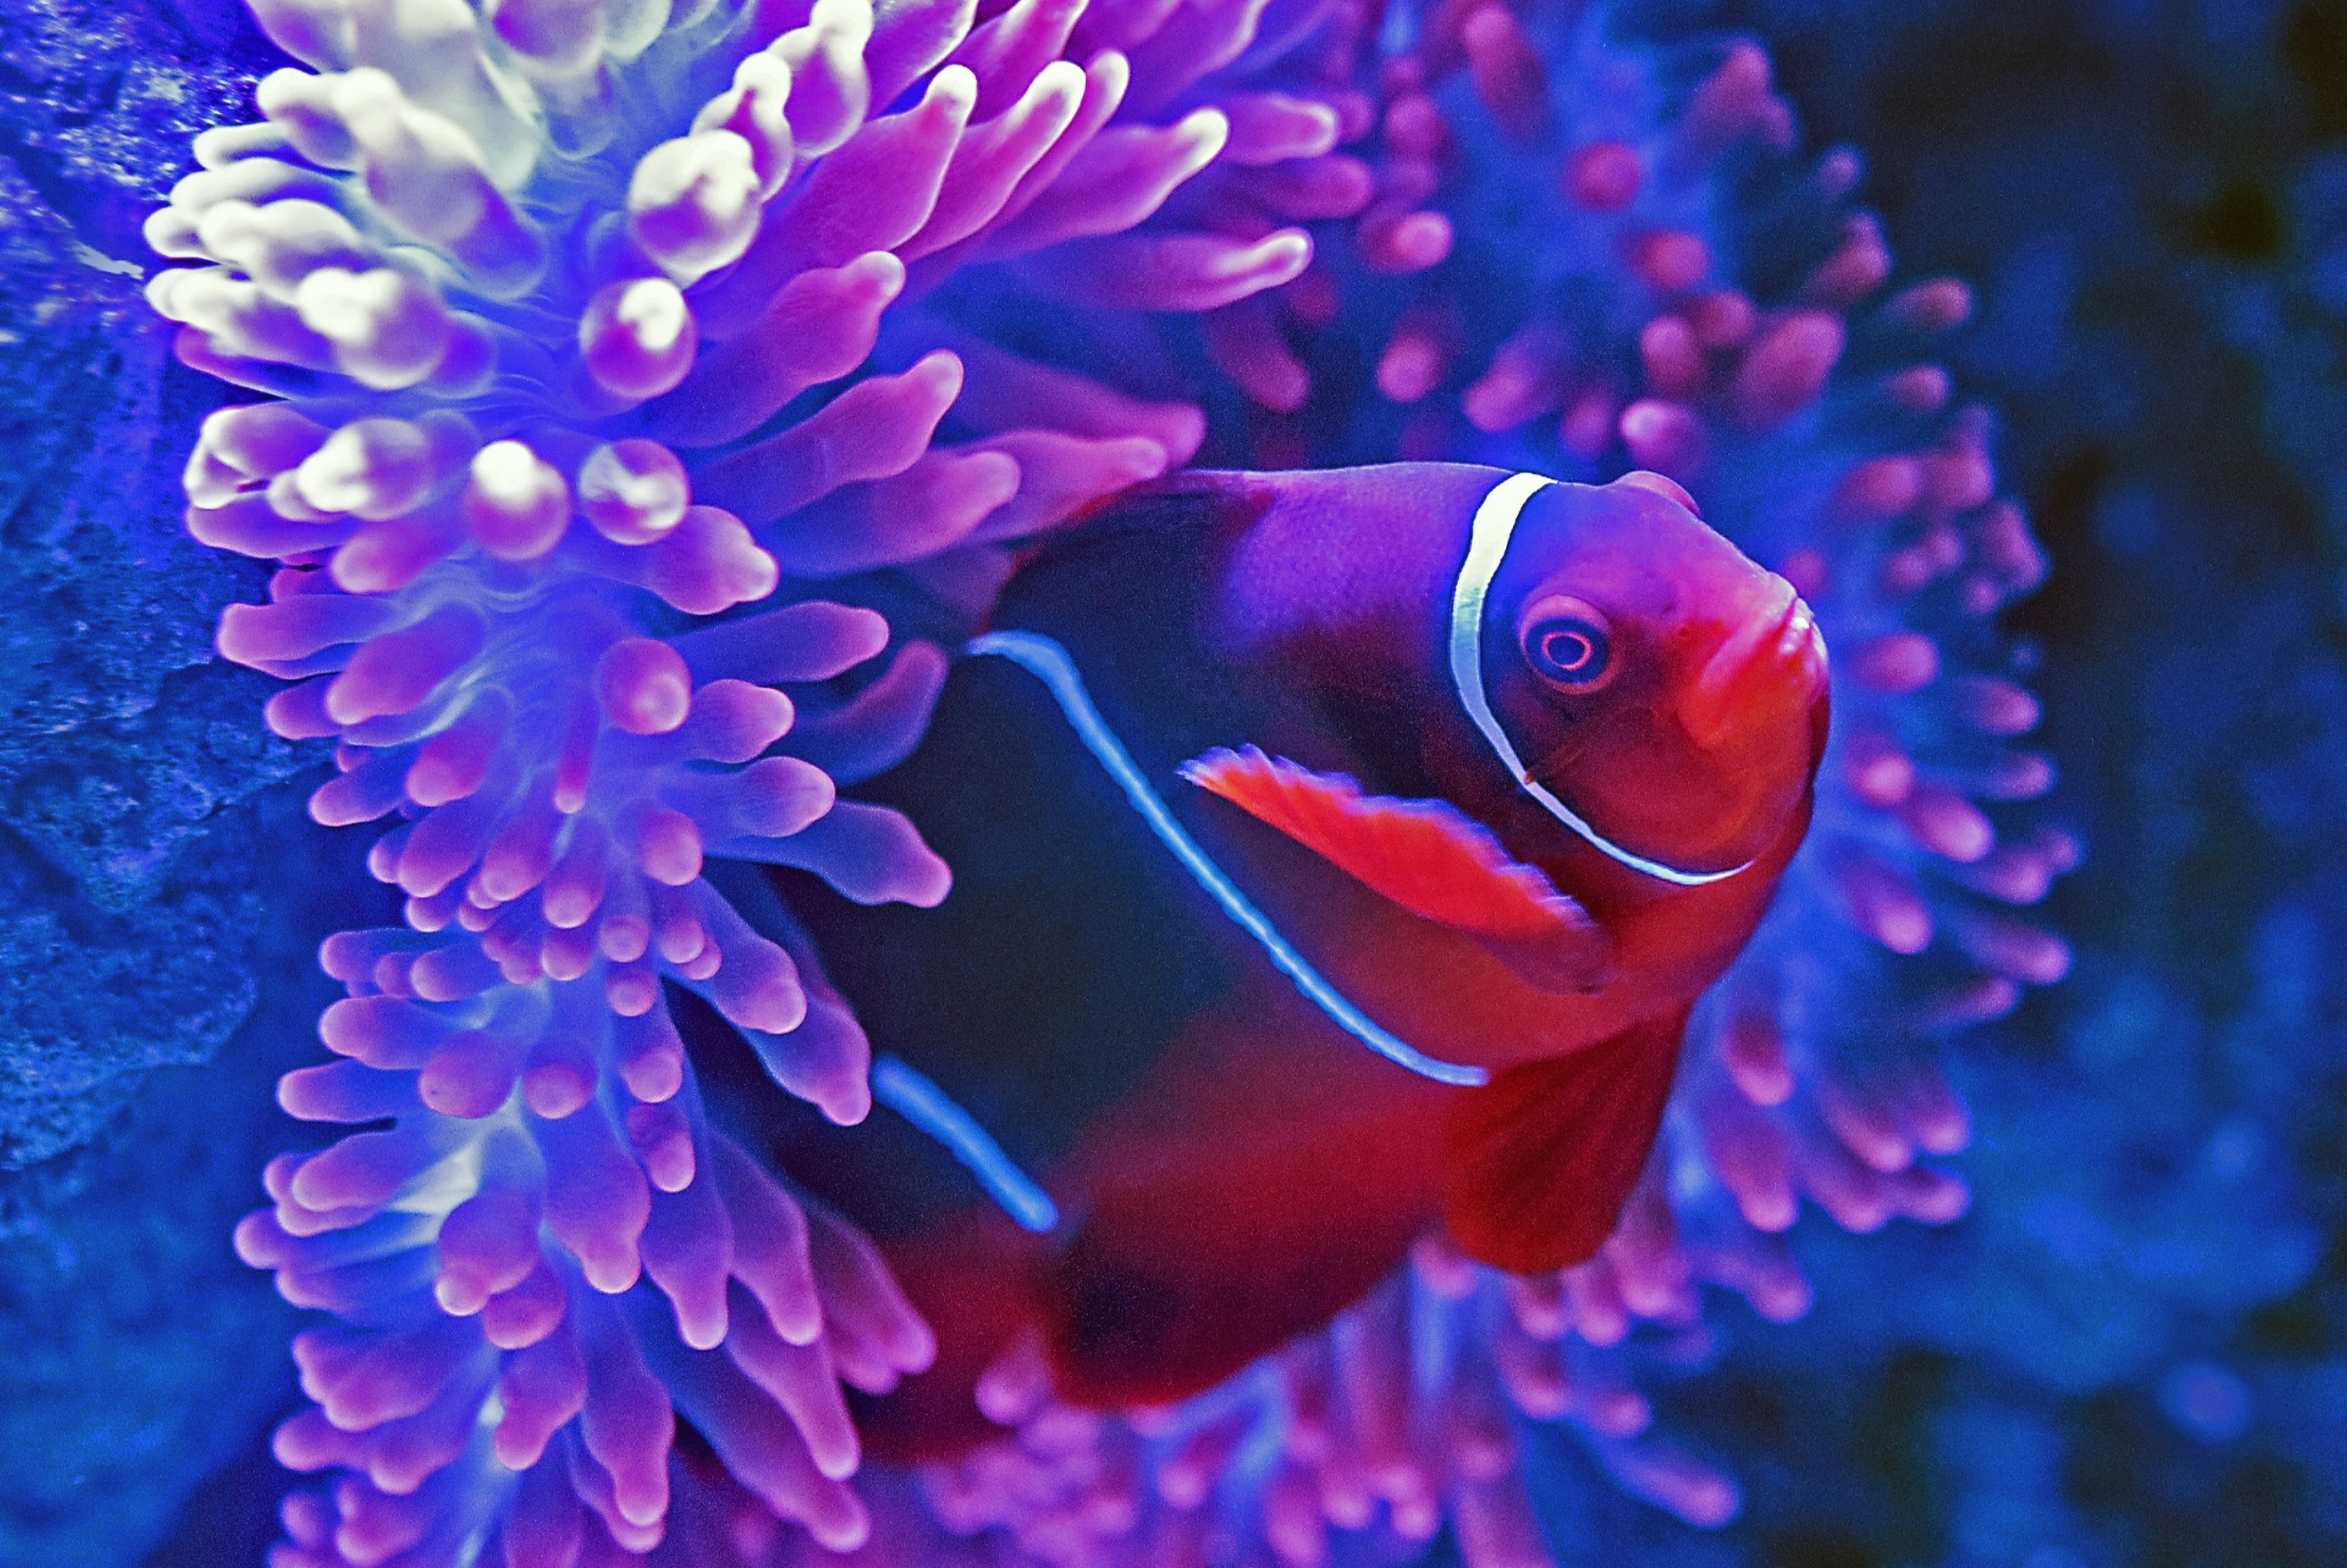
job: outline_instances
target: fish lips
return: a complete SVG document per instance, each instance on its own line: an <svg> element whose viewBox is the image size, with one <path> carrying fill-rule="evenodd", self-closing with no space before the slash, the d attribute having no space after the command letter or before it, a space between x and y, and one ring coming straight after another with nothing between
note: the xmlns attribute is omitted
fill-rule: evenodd
<svg viewBox="0 0 2347 1568"><path fill-rule="evenodd" d="M1827 682L1828 654L1812 613L1788 582L1770 573L1764 600L1715 650L1677 706L1679 717L1691 740L1705 750L1717 750L1737 737L1763 733L1780 726L1802 723Z"/></svg>

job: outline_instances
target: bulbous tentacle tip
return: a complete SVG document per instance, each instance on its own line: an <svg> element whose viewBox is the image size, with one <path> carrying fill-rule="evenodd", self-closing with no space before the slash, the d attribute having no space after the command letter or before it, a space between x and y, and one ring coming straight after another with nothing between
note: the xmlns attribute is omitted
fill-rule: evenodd
<svg viewBox="0 0 2347 1568"><path fill-rule="evenodd" d="M1648 491L1674 503L1698 518L1702 516L1699 504L1692 494L1682 485L1664 475L1646 470L1634 469L1614 478L1612 483Z"/></svg>

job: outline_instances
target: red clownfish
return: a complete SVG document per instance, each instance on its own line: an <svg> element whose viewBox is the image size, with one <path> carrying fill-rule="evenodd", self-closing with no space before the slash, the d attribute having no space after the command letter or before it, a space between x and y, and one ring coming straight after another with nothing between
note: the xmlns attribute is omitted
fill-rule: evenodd
<svg viewBox="0 0 2347 1568"><path fill-rule="evenodd" d="M873 1445L905 1455L954 1450L990 1430L971 1398L981 1369L1022 1337L1040 1338L1060 1398L1101 1407L1165 1403L1201 1391L1365 1295L1430 1228L1497 1269L1545 1272L1586 1259L1608 1235L1655 1139L1689 1008L1747 942L1806 829L1827 728L1825 648L1796 592L1706 527L1671 481L1637 473L1601 487L1431 463L1333 472L1191 475L1122 495L1028 559L953 673L920 751L868 793L909 812L956 870L956 888L937 911L812 907L823 948L873 1039L879 1111L864 1128L774 1132L773 1157L872 1231L941 1339L938 1365L862 1412Z"/></svg>

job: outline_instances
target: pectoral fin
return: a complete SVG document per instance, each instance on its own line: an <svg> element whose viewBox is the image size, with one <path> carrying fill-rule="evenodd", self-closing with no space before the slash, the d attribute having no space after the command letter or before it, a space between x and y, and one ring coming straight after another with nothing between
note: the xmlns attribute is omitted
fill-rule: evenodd
<svg viewBox="0 0 2347 1568"><path fill-rule="evenodd" d="M1670 1089L1689 1008L1682 1007L1597 1045L1563 1057L1502 1070L1488 1085L1460 1093L1446 1128L1443 1211L1446 1228L1461 1251L1494 1267L1520 1274L1549 1273L1587 1260L1610 1235L1653 1148Z"/></svg>
<svg viewBox="0 0 2347 1568"><path fill-rule="evenodd" d="M1237 752L1218 748L1182 765L1182 776L1293 838L1406 910L1469 935L1529 983L1553 993L1596 989L1613 976L1612 940L1582 906L1559 891L1540 869L1512 860L1489 831L1447 803L1364 794L1357 781L1342 774L1317 773L1250 746Z"/></svg>

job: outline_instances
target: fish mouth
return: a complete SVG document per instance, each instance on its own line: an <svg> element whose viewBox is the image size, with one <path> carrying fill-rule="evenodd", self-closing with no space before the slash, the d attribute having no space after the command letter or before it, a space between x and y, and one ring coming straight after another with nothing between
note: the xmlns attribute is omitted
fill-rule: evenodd
<svg viewBox="0 0 2347 1568"><path fill-rule="evenodd" d="M1706 749L1715 749L1738 734L1761 733L1805 714L1825 683L1828 654L1811 611L1788 581L1768 573L1759 604L1712 653L1680 706L1680 717L1692 740Z"/></svg>

